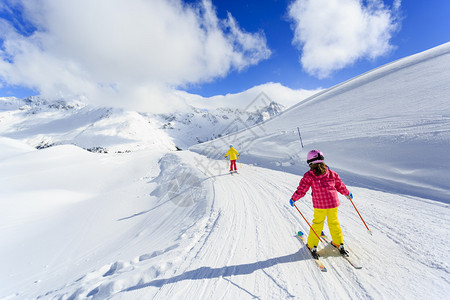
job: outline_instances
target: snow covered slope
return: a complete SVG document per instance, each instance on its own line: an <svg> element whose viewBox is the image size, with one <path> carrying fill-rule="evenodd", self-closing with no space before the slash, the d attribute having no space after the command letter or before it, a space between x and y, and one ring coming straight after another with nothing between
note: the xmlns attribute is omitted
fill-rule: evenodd
<svg viewBox="0 0 450 300"><path fill-rule="evenodd" d="M444 299L449 290L448 276L449 266L445 254L450 250L444 237L449 220L449 206L422 199L352 187L353 192L364 201L356 202L372 228L373 236L368 235L350 204L342 200L341 221L348 247L363 266L363 270L355 270L328 246L320 246L320 254L328 269L326 274L319 271L295 236L297 230L307 231L307 226L286 202L300 178L291 174L247 165L243 165L238 175L231 176L219 170L204 173L204 169L195 167L200 163L225 165L224 161L214 161L188 151L165 154L147 150L120 154L106 154L90 153L73 146L57 146L41 150L32 149L9 139L0 139L2 149L16 150L16 156L2 156L1 182L3 194L0 228L0 240L5 247L0 248L2 263L0 297L7 299L253 299L285 299L290 298L313 299L410 299L417 298ZM307 196L299 205L306 218L312 219L311 197ZM418 243L433 246L418 248ZM444 215L435 217L438 210Z"/></svg>
<svg viewBox="0 0 450 300"><path fill-rule="evenodd" d="M438 47L392 63L367 73L317 94L289 109L276 118L242 132L235 134L204 144L191 147L192 150L211 157L218 158L230 143L242 152L241 161L302 175L307 168L305 161L306 152L316 147L324 152L329 165L342 173L349 183L355 185L428 198L450 203L450 157L447 152L450 147L450 71L450 42ZM297 127L300 129L305 149L301 148Z"/></svg>
<svg viewBox="0 0 450 300"><path fill-rule="evenodd" d="M190 125L182 126L179 119L172 124L180 132L170 136L174 129L163 129L166 122L141 113L90 107L70 102L52 103L18 102L14 99L3 99L0 114L0 299L338 299L445 299L450 292L448 255L450 247L446 239L450 222L448 174L449 157L445 151L449 145L448 73L450 45L447 44L368 73L322 93L257 126L233 135L192 147L196 152L205 153L209 157L190 151L175 151L176 140L183 138L183 129L188 144L198 125L207 126L197 114ZM308 232L308 226L287 202L306 167L304 160L307 151L316 146L323 150L331 167L340 171L341 176L355 196L355 203L374 234L369 235L351 204L342 197L340 209L340 219L346 245L364 267L356 271L326 244L318 249L329 272L321 273L294 235L299 229ZM231 141L241 152L242 165L238 164L240 174L229 175L223 155ZM311 195L306 195L298 205L308 220L312 219ZM301 128L305 149L301 150L296 127Z"/></svg>

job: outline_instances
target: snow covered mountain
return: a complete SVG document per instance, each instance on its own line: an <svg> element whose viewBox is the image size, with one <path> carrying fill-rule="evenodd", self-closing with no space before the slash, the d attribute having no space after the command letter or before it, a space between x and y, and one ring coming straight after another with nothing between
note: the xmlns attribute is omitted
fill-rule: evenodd
<svg viewBox="0 0 450 300"><path fill-rule="evenodd" d="M0 116L0 132L2 136L20 140L38 149L59 145L72 144L94 152L120 152L146 148L155 149L176 149L170 138L158 129L159 124L155 121L146 119L140 113L118 109L87 106L79 102L53 101L49 102L38 97L31 97L27 99L4 98L0 100L1 109Z"/></svg>
<svg viewBox="0 0 450 300"><path fill-rule="evenodd" d="M260 123L276 116L284 110L284 106L275 102L271 102L255 111L250 111L228 108L219 108L212 110L207 110L194 108L189 112L180 112L169 114L156 116L157 120L163 124L162 128L166 130L167 134L174 138L176 144L182 148L186 148L195 144L204 142L224 136Z"/></svg>
<svg viewBox="0 0 450 300"><path fill-rule="evenodd" d="M193 110L158 116L119 109L91 107L75 101L48 102L39 98L24 99L4 98L0 100L0 219L1 299L392 299L445 299L450 291L447 235L450 222L449 197L450 159L446 152L450 145L449 85L450 43L400 60L323 91L281 112L274 102L287 104L258 92L238 109L193 105ZM308 233L308 226L288 202L306 168L305 155L312 148L323 149L328 164L339 173L355 197L355 203L373 233L369 235L352 205L343 197L339 215L346 245L364 269L355 270L326 244L319 245L319 253L329 272L320 273L304 247L294 236L298 229ZM223 155L231 142L241 153L240 174L229 175ZM311 196L307 194L297 206L309 221L313 215ZM300 130L305 148L301 147L297 126ZM235 95L233 102L240 103L242 95ZM188 146L190 150L174 151ZM215 137L213 141L197 144Z"/></svg>
<svg viewBox="0 0 450 300"><path fill-rule="evenodd" d="M0 98L0 134L6 137L21 140L37 149L41 149L57 145L72 144L93 152L128 152L143 149L156 149L173 150L185 148L195 144L220 137L259 123L278 115L285 107L275 102L261 103L268 106L261 106L257 110L247 111L234 108L220 108L209 110L191 107L190 111L159 115L131 111L115 108L94 107L75 101L50 101L37 97L30 97L26 99L8 98Z"/></svg>

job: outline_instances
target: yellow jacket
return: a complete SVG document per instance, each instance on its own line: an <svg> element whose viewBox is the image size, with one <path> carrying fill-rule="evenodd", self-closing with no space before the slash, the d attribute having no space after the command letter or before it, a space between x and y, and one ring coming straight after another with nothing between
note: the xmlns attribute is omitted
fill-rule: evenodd
<svg viewBox="0 0 450 300"><path fill-rule="evenodd" d="M238 151L232 147L228 150L228 151L225 156L226 158L229 154L230 157L230 160L236 160L239 155Z"/></svg>

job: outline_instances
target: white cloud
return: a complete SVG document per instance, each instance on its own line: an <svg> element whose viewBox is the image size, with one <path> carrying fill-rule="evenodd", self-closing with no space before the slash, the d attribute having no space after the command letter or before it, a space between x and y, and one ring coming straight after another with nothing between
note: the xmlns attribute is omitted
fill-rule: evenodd
<svg viewBox="0 0 450 300"><path fill-rule="evenodd" d="M31 35L24 35L16 31L10 22L0 19L0 40L4 42L0 50L0 79L9 84L20 85L36 89L46 96L64 96L78 94L88 98L91 102L127 105L130 101L155 111L164 110L169 104L168 97L172 99L171 107L180 101L170 93L175 88L190 84L206 82L225 76L233 70L241 70L268 58L271 53L267 46L264 34L243 32L230 14L226 20L219 19L210 0L204 0L194 5L188 5L179 0L42 0L28 1L9 0L8 5L20 8L26 20L38 29Z"/></svg>
<svg viewBox="0 0 450 300"><path fill-rule="evenodd" d="M399 27L399 21L397 16L401 1L395 0L391 9L385 6L382 0L297 0L290 5L288 12L293 22L294 36L293 42L301 51L301 63L306 72L319 78L328 77L332 72L350 65L359 59L366 58L373 59L389 52L394 47L389 43L392 36Z"/></svg>

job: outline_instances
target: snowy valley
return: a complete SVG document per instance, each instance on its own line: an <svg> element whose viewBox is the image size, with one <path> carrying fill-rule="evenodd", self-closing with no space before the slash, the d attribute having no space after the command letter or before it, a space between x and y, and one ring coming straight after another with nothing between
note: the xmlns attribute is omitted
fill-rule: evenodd
<svg viewBox="0 0 450 300"><path fill-rule="evenodd" d="M288 92L273 84L245 94L209 99L183 94L190 109L162 116L116 108L95 107L73 100L50 101L38 98L0 98L0 232L2 267L0 274L0 299L359 299L445 299L450 292L449 261L450 247L445 239L450 226L450 157L447 153L450 145L450 50L449 43L379 68L331 88L311 93ZM318 248L328 272L321 273L295 235L298 229L308 233L308 226L288 202L307 166L305 153L314 148L322 149L330 168L337 170L355 197L355 203L374 235L369 235L352 205L343 196L339 214L346 244L363 268L357 271L325 244ZM231 143L240 151L239 174L229 175L224 154ZM308 219L312 221L311 197L309 193L298 205Z"/></svg>

